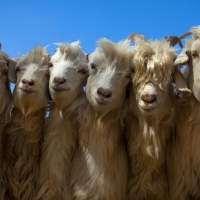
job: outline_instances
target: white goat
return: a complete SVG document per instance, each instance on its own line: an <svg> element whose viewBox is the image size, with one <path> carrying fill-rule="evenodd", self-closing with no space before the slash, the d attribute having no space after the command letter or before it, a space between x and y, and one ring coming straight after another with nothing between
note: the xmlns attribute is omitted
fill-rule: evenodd
<svg viewBox="0 0 200 200"><path fill-rule="evenodd" d="M0 199L3 200L4 189L3 189L5 184L2 181L2 177L3 154L3 130L5 126L9 119L9 113L11 108L12 100L12 96L10 88L10 86L8 78L9 68L13 65L15 66L16 63L14 61L10 60L8 55L4 52L1 49L1 43L0 46Z"/></svg>
<svg viewBox="0 0 200 200"><path fill-rule="evenodd" d="M4 169L5 179L7 182L7 190L5 199L26 200L32 200L34 198L38 184L39 168L39 162L41 146L43 139L46 111L46 106L48 99L48 70L49 56L46 51L46 48L35 48L20 60L10 75L11 80L16 83L16 85L13 96L14 107L12 111L11 121L6 126L4 151L5 157Z"/></svg>
<svg viewBox="0 0 200 200"><path fill-rule="evenodd" d="M176 108L177 113L176 120L176 134L171 140L171 153L169 157L170 163L171 168L169 172L170 176L170 197L172 200L177 199L183 200L190 199L200 199L200 145L199 147L200 141L200 86L199 82L200 68L200 26L196 26L198 27L193 27L190 31L193 35L193 40L187 40L186 46L174 62L178 66L186 64L186 68L184 71L184 75L186 78L190 89L192 90L193 94L191 97L185 104L179 103Z"/></svg>
<svg viewBox="0 0 200 200"><path fill-rule="evenodd" d="M38 195L38 199L57 200L70 199L69 182L69 175L70 167L76 144L77 138L78 127L76 123L76 113L70 111L69 107L83 92L83 87L86 83L87 71L87 56L82 51L78 41L67 45L63 44L59 44L59 47L56 52L51 58L49 66L50 75L49 86L50 93L54 102L47 125L42 154L41 165L41 188Z"/></svg>
<svg viewBox="0 0 200 200"><path fill-rule="evenodd" d="M173 122L174 113L173 111L175 99L172 82L175 77L176 86L178 90L190 94L190 90L186 88L186 84L183 77L179 71L174 68L173 62L176 57L175 50L166 40L156 41L146 41L143 35L133 34L129 36L135 43L135 48L133 52L132 81L132 87L130 97L128 100L125 110L125 123L127 139L128 150L130 161L130 174L128 184L128 199L132 200L141 200L145 199L152 200L164 200L168 199L168 183L166 163L167 153L167 143Z"/></svg>
<svg viewBox="0 0 200 200"><path fill-rule="evenodd" d="M100 39L98 42L98 48L89 57L89 65L90 75L87 82L86 89L86 95L89 102L85 103L83 112L80 117L79 142L79 147L75 155L71 174L74 200L120 200L125 199L127 180L127 159L123 142L122 129L120 122L120 115L126 93L126 88L130 81L130 76L129 55L131 48L129 45L129 41L125 41L115 44L106 39Z"/></svg>

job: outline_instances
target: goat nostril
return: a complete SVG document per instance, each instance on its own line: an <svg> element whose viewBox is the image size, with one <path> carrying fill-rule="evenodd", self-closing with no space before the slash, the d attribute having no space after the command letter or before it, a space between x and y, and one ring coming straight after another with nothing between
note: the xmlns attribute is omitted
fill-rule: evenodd
<svg viewBox="0 0 200 200"><path fill-rule="evenodd" d="M28 85L33 86L35 82L34 81L33 79L24 79L23 78L22 83Z"/></svg>
<svg viewBox="0 0 200 200"><path fill-rule="evenodd" d="M65 78L55 77L53 81L54 83L58 84L62 84L66 82L66 79Z"/></svg>
<svg viewBox="0 0 200 200"><path fill-rule="evenodd" d="M97 93L97 94L106 98L110 98L112 96L112 92L113 91L109 90L102 88L98 88Z"/></svg>
<svg viewBox="0 0 200 200"><path fill-rule="evenodd" d="M148 103L152 103L156 101L156 95L144 95L141 97L144 102Z"/></svg>

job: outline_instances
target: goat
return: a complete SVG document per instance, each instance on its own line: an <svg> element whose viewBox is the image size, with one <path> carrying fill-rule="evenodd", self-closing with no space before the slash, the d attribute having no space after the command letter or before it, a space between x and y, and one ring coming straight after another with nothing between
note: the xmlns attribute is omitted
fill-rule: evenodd
<svg viewBox="0 0 200 200"><path fill-rule="evenodd" d="M12 61L6 53L2 51L2 46L0 43L0 199L3 200L4 189L4 184L2 181L2 174L3 160L2 155L3 157L3 134L4 128L7 123L9 120L9 113L11 109L12 101L12 96L10 88L9 77L8 78L9 70L9 69L16 65L15 61Z"/></svg>
<svg viewBox="0 0 200 200"><path fill-rule="evenodd" d="M124 120L126 131L128 155L130 160L130 174L128 182L128 195L127 199L141 200L145 199L152 200L166 200L168 197L168 182L166 162L167 156L167 144L174 121L174 104L176 100L174 95L173 78L175 81L177 90L190 95L190 90L187 89L185 81L183 77L179 71L175 69L173 62L176 57L175 50L168 41L164 40L158 41L147 41L143 35L137 34L132 34L127 38L133 40L135 44L134 50L132 56L132 88L130 94L130 98L127 100L124 111Z"/></svg>
<svg viewBox="0 0 200 200"><path fill-rule="evenodd" d="M73 165L71 173L71 181L73 192L73 198L79 200L120 200L125 199L127 180L127 158L124 146L122 128L120 118L121 109L125 99L127 86L130 82L130 72L129 59L131 48L129 45L129 41L123 41L116 44L106 39L100 39L98 42L98 47L89 57L89 75L86 86L86 96L88 100L82 105L83 109L79 117L80 122L79 135L79 146L75 154L73 161Z"/></svg>
<svg viewBox="0 0 200 200"><path fill-rule="evenodd" d="M83 93L83 87L86 83L87 71L87 57L85 53L83 53L79 45L79 41L67 45L63 44L58 44L59 47L56 52L52 57L49 64L50 77L49 84L49 88L52 99L54 103L48 120L44 141L41 162L41 182L41 187L37 199L55 200L70 199L69 175L71 162L77 142L77 134L78 130L76 120L76 112L71 112L70 107L76 99L80 97Z"/></svg>
<svg viewBox="0 0 200 200"><path fill-rule="evenodd" d="M38 186L40 150L43 139L44 129L46 118L46 106L49 99L48 86L48 70L49 56L46 51L46 48L39 47L30 51L18 61L16 67L13 67L10 73L10 80L14 83L16 83L13 96L14 107L11 114L11 119L5 128L4 139L4 179L7 184L7 188L5 196L5 199L26 200L33 200Z"/></svg>
<svg viewBox="0 0 200 200"><path fill-rule="evenodd" d="M191 28L190 32L193 36L193 40L187 39L186 46L174 62L177 67L181 66L186 64L186 68L184 69L183 73L187 81L189 87L192 91L193 95L184 102L184 105L181 101L177 104L176 109L177 114L176 117L176 134L172 136L169 160L171 169L169 170L170 178L170 197L172 200L179 199L183 200L188 199L200 199L200 188L199 184L200 180L200 150L199 146L200 140L200 134L199 136L200 129L199 125L200 121L200 111L199 113L200 101L199 69L200 61L200 26Z"/></svg>

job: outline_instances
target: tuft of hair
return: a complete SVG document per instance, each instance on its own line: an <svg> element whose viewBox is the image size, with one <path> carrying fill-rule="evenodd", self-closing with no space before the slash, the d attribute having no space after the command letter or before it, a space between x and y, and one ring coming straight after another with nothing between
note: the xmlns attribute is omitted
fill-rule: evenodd
<svg viewBox="0 0 200 200"><path fill-rule="evenodd" d="M47 52L47 48L45 47L46 48L41 47L37 47L27 53L27 55L23 56L22 57L18 62L17 66L18 65L22 65L20 66L28 65L32 63L34 63L38 65L39 66L47 65L49 61L50 60L45 58L49 58L49 54Z"/></svg>
<svg viewBox="0 0 200 200"><path fill-rule="evenodd" d="M191 34L192 32L193 37L195 40L200 38L200 26L196 26L198 27L192 27L190 30Z"/></svg>
<svg viewBox="0 0 200 200"><path fill-rule="evenodd" d="M77 42L74 42L70 44L59 43L55 43L59 48L56 50L60 52L61 56L65 57L65 59L69 59L68 58L72 60L76 59L85 58L86 54L82 52L80 44L80 41L75 41Z"/></svg>
<svg viewBox="0 0 200 200"><path fill-rule="evenodd" d="M163 40L159 41L158 40L154 41L151 41L140 43L140 45L135 46L134 53L134 58L133 63L137 66L136 73L133 79L137 82L142 82L146 83L147 82L151 79L153 78L155 71L158 75L157 79L158 78L164 83L168 78L174 71L174 65L173 63L175 58L177 57L175 48L170 46L170 45L167 41ZM144 77L144 73L146 74Z"/></svg>
<svg viewBox="0 0 200 200"><path fill-rule="evenodd" d="M110 41L105 38L101 38L103 39L99 39L97 43L98 44L98 48L96 49L94 53L97 51L101 54L106 57L106 59L110 62L122 63L126 63L128 58L129 61L129 59L130 53L132 49L132 47L130 47L130 40L127 40L121 41L118 43L114 43Z"/></svg>

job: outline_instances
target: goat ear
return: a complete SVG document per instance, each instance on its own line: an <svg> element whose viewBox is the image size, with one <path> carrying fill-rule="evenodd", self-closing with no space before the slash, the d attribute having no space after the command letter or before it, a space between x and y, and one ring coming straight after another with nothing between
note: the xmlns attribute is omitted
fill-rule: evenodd
<svg viewBox="0 0 200 200"><path fill-rule="evenodd" d="M176 68L174 75L175 82L176 88L176 89L179 93L183 93L183 96L187 96L187 97L191 96L192 93L190 89L189 90L186 82L186 81L181 72L177 69Z"/></svg>
<svg viewBox="0 0 200 200"><path fill-rule="evenodd" d="M186 50L188 49L184 49L179 55L174 62L175 66L179 66L178 67L183 65L187 63L189 60L189 54L188 56L189 52Z"/></svg>
<svg viewBox="0 0 200 200"><path fill-rule="evenodd" d="M14 61L10 59L9 58L8 63L9 72L8 75L9 81L13 83L16 83L16 77L15 68L17 63Z"/></svg>

